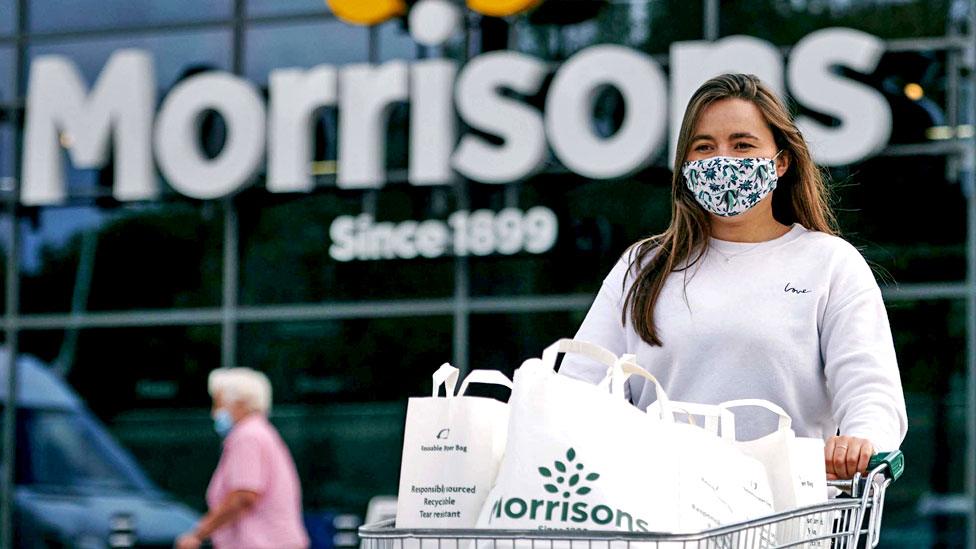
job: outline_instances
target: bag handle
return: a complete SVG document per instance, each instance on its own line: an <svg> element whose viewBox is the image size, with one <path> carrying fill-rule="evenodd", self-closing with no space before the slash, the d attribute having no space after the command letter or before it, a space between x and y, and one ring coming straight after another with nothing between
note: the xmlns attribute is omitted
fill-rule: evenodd
<svg viewBox="0 0 976 549"><path fill-rule="evenodd" d="M745 407L752 406L763 408L779 416L778 431L788 430L791 429L792 420L788 413L779 406L769 401L762 399L739 399L724 402L717 405L723 408Z"/></svg>
<svg viewBox="0 0 976 549"><path fill-rule="evenodd" d="M456 385L459 375L459 370L448 363L444 363L439 368L432 376L433 382L433 387L432 396L437 398L441 385L445 385L445 397L450 398L455 397L455 391Z"/></svg>
<svg viewBox="0 0 976 549"><path fill-rule="evenodd" d="M569 353L578 354L594 360L610 368L616 363L617 357L611 352L600 346L587 341L564 338L557 341L548 347L543 351L542 360L545 365L554 370L558 355Z"/></svg>
<svg viewBox="0 0 976 549"><path fill-rule="evenodd" d="M504 386L511 390L513 386L512 381L500 371L491 369L478 369L471 371L462 383L458 396L464 396L470 383L476 383L496 385Z"/></svg>
<svg viewBox="0 0 976 549"><path fill-rule="evenodd" d="M704 429L709 432L725 440L734 441L736 432L734 414L725 407L718 405L711 405L699 403L676 401L671 400L670 404L672 413L683 413L687 415L690 423L695 425L692 416L703 416L705 420ZM657 406L656 402L651 406Z"/></svg>
<svg viewBox="0 0 976 549"><path fill-rule="evenodd" d="M672 424L674 419L670 401L665 391L655 376L646 371L637 364L635 355L627 354L619 358L611 368L609 379L612 393L619 395L624 399L625 391L625 384L632 375L640 376L654 385L660 409L660 418Z"/></svg>

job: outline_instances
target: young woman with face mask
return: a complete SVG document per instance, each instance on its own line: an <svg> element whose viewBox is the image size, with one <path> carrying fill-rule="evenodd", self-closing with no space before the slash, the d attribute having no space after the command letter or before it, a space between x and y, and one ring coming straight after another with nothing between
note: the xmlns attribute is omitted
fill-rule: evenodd
<svg viewBox="0 0 976 549"><path fill-rule="evenodd" d="M672 191L672 219L667 231L634 244L608 275L575 338L598 343L619 355L632 352L675 400L716 404L729 400L759 398L775 402L789 413L798 436L824 438L828 477L851 478L856 471L864 472L873 453L897 449L907 432L907 415L887 314L873 273L858 251L837 234L824 183L805 142L780 99L753 75L726 74L708 81L695 92L685 112L677 144ZM735 409L738 438L754 439L775 430L776 418L760 408ZM594 382L602 378L605 368L566 356L561 373ZM627 384L630 400L643 409L656 399L654 389L635 378Z"/></svg>

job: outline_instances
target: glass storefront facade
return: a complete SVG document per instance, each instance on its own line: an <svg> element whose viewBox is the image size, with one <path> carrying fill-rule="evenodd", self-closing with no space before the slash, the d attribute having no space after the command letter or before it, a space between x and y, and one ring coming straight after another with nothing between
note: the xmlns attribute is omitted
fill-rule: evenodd
<svg viewBox="0 0 976 549"><path fill-rule="evenodd" d="M702 0L585 0L568 9L553 0L532 13L498 21L467 13L463 33L439 49L417 46L402 19L367 28L342 23L321 0L71 0L0 0L0 196L5 204L0 222L0 304L5 312L4 343L38 358L62 374L161 487L198 509L220 448L209 418L206 376L216 366L246 365L267 372L276 390L273 417L298 462L307 510L363 514L371 496L395 495L406 398L429 391L430 374L440 363L511 371L556 338L573 335L606 273L629 244L668 226L671 176L665 147L649 166L628 177L597 181L572 173L553 159L533 177L503 186L461 180L450 186L415 186L407 183L408 109L399 104L389 116L386 183L378 191L336 188L337 108L323 108L315 117L311 193L272 194L266 190L264 169L254 183L231 197L211 201L187 199L165 185L156 201L120 202L112 197L113 169L77 169L66 160L67 201L61 206L25 206L18 200L28 71L37 57L58 54L71 60L90 87L112 54L125 47L148 51L155 62L158 99L188 76L210 69L240 74L267 95L272 69L421 59L442 55L462 61L491 49L515 50L557 64L593 44L616 43L647 53L668 72L669 50L675 42L748 35L773 43L787 56L792 45L816 30L837 26L861 30L885 40L885 52L872 74L837 71L884 94L893 115L889 144L874 157L828 170L842 232L870 261L883 285L908 403L907 476L889 492L883 547L960 547L974 539L974 374L976 362L976 204L974 196L974 2L959 0ZM454 211L540 207L555 211L560 227L554 247L545 253L340 262L330 258L330 226L338 216L368 214L385 221L447 219ZM601 93L594 101L595 126L612 133L624 107L619 94ZM217 155L224 139L221 119L212 115L201 123L203 148ZM796 104L797 111L830 125L830 117ZM542 109L546 87L525 102Z"/></svg>

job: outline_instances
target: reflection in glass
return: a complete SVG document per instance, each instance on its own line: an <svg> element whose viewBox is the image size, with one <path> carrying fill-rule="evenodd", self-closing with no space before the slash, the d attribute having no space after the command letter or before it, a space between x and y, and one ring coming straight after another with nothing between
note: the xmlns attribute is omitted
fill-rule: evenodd
<svg viewBox="0 0 976 549"><path fill-rule="evenodd" d="M700 40L703 36L702 22L703 18L702 2L688 2L676 0L640 0L624 2L610 2L595 0L579 4L568 10L562 2L549 2L527 16L516 20L511 48L551 60L562 60L587 47L603 43L620 44L650 53L667 53L671 42L683 40Z"/></svg>
<svg viewBox="0 0 976 549"><path fill-rule="evenodd" d="M16 93L14 87L15 50L12 48L0 47L0 105L7 103L11 103L16 97Z"/></svg>
<svg viewBox="0 0 976 549"><path fill-rule="evenodd" d="M473 314L470 319L470 342L468 350L469 364L472 369L479 368L498 369L511 377L524 360L534 357L541 357L543 350L551 344L561 338L572 338L578 329L585 315L585 310L533 313L485 314ZM504 334L504 345L498 345L498 334Z"/></svg>
<svg viewBox="0 0 976 549"><path fill-rule="evenodd" d="M208 373L220 365L220 327L211 325L96 328L36 331L31 329L20 334L21 351L52 365L97 416L108 424L116 438L131 452L146 473L163 488L187 503L199 507L203 505L201 487L206 485L219 453L219 440L213 431L206 385ZM173 475L172 470L180 470L180 475Z"/></svg>
<svg viewBox="0 0 976 549"><path fill-rule="evenodd" d="M965 493L966 431L966 382L965 351L966 310L965 301L888 302L887 307L893 332L909 414L909 432L901 447L914 473L903 476L888 494L885 508L884 527L890 531L903 529L918 541L915 546L938 547L960 547L964 546L965 522L961 517L941 513L934 507L945 502L945 496Z"/></svg>
<svg viewBox="0 0 976 549"><path fill-rule="evenodd" d="M136 468L127 465L107 442L104 433L97 428L92 418L76 410L20 409L17 416L18 432L16 483L22 485L68 489L83 489L132 491L147 486L147 481Z"/></svg>
<svg viewBox="0 0 976 549"><path fill-rule="evenodd" d="M16 31L17 13L17 0L0 0L0 35L7 34L11 34Z"/></svg>
<svg viewBox="0 0 976 549"><path fill-rule="evenodd" d="M394 59L402 59L409 60L417 58L418 50L418 44L412 39L402 20L395 20L381 25L375 28L379 35L379 49L378 58L379 62L383 62Z"/></svg>
<svg viewBox="0 0 976 549"><path fill-rule="evenodd" d="M446 316L425 316L420 317L358 319L306 322L268 322L244 324L239 328L238 361L263 371L269 376L275 389L275 402L282 404L321 404L337 402L396 401L429 391L430 376L439 365L451 360L453 318Z"/></svg>
<svg viewBox="0 0 976 549"><path fill-rule="evenodd" d="M912 0L880 2L873 0L852 0L836 2L826 2L819 0L724 0L721 4L720 17L720 35L725 36L739 34L755 36L778 45L791 45L815 30L831 27L845 27L861 30L882 38L934 37L945 35L947 18L952 0Z"/></svg>
<svg viewBox="0 0 976 549"><path fill-rule="evenodd" d="M30 0L30 31L35 32L55 32L71 30L113 28L158 24L187 23L228 19L232 16L233 0L208 0L204 2L191 0Z"/></svg>
<svg viewBox="0 0 976 549"><path fill-rule="evenodd" d="M245 76L252 81L266 86L269 72L274 69L293 67L309 68L321 64L343 65L351 63L363 63L368 61L368 32L366 28L349 25L337 20L329 20L319 22L295 24L271 24L253 25L247 30L245 56Z"/></svg>
<svg viewBox="0 0 976 549"><path fill-rule="evenodd" d="M946 128L947 120L947 55L945 51L922 51L918 52L889 52L883 55L877 67L871 75L862 76L848 73L848 77L865 83L882 93L890 106L892 117L892 132L889 142L893 144L930 142L941 137L939 128Z"/></svg>
<svg viewBox="0 0 976 549"><path fill-rule="evenodd" d="M302 478L319 479L313 483L302 485L306 508L338 508L361 513L372 495L396 493L399 468L397 460L376 459L380 455L398 455L402 447L402 432L406 398L430 394L430 377L440 364L452 359L452 318L445 316L418 316L414 317L306 322L265 322L241 325L238 334L238 363L262 370L270 376L275 396L273 420L290 447Z"/></svg>
<svg viewBox="0 0 976 549"><path fill-rule="evenodd" d="M21 303L23 312L62 312L71 311L213 306L220 302L222 231L223 216L215 203L201 206L177 203L131 206L108 211L92 207L43 208L39 210L39 224L22 223L22 254Z"/></svg>
<svg viewBox="0 0 976 549"><path fill-rule="evenodd" d="M325 13L330 12L326 0L247 0L247 15L255 17L262 16Z"/></svg>
<svg viewBox="0 0 976 549"><path fill-rule="evenodd" d="M0 110L0 191L5 192L13 190L13 183L12 179L15 172L15 134L12 125L8 123L4 120L7 112Z"/></svg>
<svg viewBox="0 0 976 549"><path fill-rule="evenodd" d="M145 50L151 54L155 64L156 80L162 91L168 90L187 70L203 68L229 70L231 65L231 34L229 30L207 30L158 33L68 40L55 42L35 42L28 48L28 56L32 60L41 55L56 54L64 55L75 62L88 85L92 86L111 55L121 49L132 48Z"/></svg>
<svg viewBox="0 0 976 549"><path fill-rule="evenodd" d="M337 193L272 197L262 191L241 195L240 205L241 255L241 304L295 303L448 297L453 294L454 260L449 257L436 258L386 259L363 261L337 261L330 256L330 248L333 244L332 226L340 216L357 216L363 213L362 193ZM374 219L381 222L419 221L447 218L447 212L432 207L431 195L443 191L399 185L386 187L377 195Z"/></svg>
<svg viewBox="0 0 976 549"><path fill-rule="evenodd" d="M511 256L499 255L468 258L471 277L470 286L472 295L503 295L595 293L603 279L627 247L643 237L663 231L670 221L671 172L663 168L649 168L630 178L618 180L589 180L570 174L541 174L518 188L517 199L514 204L506 201L506 189L488 185L471 185L471 209L485 208L496 211L511 205L523 210L543 205L553 210L558 220L558 237L553 249L539 255L523 252Z"/></svg>
<svg viewBox="0 0 976 549"><path fill-rule="evenodd" d="M832 170L833 186L837 200L835 207L843 236L858 248L869 261L874 263L877 276L887 283L952 282L965 280L966 256L966 202L955 174L947 172L947 158L935 156L913 157L875 157L857 165Z"/></svg>

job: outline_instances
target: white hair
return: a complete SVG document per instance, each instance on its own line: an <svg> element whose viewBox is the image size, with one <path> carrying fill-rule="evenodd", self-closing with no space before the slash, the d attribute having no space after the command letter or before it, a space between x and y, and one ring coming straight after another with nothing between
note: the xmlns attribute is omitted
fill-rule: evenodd
<svg viewBox="0 0 976 549"><path fill-rule="evenodd" d="M221 368L211 371L208 378L208 391L211 397L215 397L219 393L222 399L230 403L241 402L251 410L267 415L271 408L272 392L270 381L264 373L245 367Z"/></svg>

